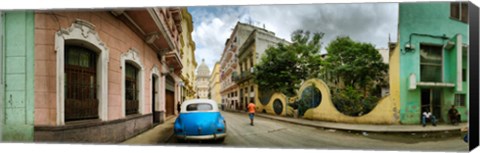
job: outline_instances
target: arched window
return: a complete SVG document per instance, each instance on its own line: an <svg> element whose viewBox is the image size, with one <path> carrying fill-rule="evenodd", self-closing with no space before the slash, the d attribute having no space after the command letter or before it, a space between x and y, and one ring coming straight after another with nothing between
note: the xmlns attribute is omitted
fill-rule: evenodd
<svg viewBox="0 0 480 153"><path fill-rule="evenodd" d="M101 40L93 24L83 20L78 19L73 22L70 28L60 30L56 32L55 37L56 65L56 92L56 125L65 125L65 121L84 119L93 118L97 118L103 121L108 121L108 68L109 50ZM88 109L84 108L79 108L85 104L78 106L73 106L76 110L72 111L66 110L72 106L66 106L68 101L69 105L75 98L69 97L67 101L67 96L71 91L69 90L79 90L82 88L86 90L85 92L76 92L69 96L83 96L84 101L87 99L92 102L92 97L95 97L97 102L97 107L94 109L89 109L94 107L89 104ZM92 112L84 112L83 117L73 117L68 113L72 112L76 113L78 110L83 110L94 111ZM90 77L74 75L68 73L81 73L85 75L90 75ZM76 66L84 68L75 70L69 69ZM85 80L77 80L72 78L75 77L83 77ZM68 55L67 50L75 50L71 53L75 55ZM83 83L84 87L73 87L74 85L79 86ZM89 93L86 89L93 83L93 87L90 86ZM92 96L92 88L95 95ZM66 87L72 88L67 90ZM87 62L89 66L86 66ZM66 116L69 116L67 120Z"/></svg>
<svg viewBox="0 0 480 153"><path fill-rule="evenodd" d="M122 87L121 92L122 96L122 117L132 114L144 114L145 110L144 105L145 105L144 94L144 70L143 65L140 58L137 50L131 47L127 52L123 53L121 57L122 71Z"/></svg>
<svg viewBox="0 0 480 153"><path fill-rule="evenodd" d="M138 112L139 106L139 85L138 78L137 78L139 70L133 65L129 63L126 63L125 66L125 109L126 115L136 114L140 112Z"/></svg>
<svg viewBox="0 0 480 153"><path fill-rule="evenodd" d="M99 101L97 95L97 54L93 51L83 47L76 46L70 45L65 45L65 64L64 68L65 86L64 95L65 93L65 121L79 120L86 119L93 119L98 118L98 111Z"/></svg>

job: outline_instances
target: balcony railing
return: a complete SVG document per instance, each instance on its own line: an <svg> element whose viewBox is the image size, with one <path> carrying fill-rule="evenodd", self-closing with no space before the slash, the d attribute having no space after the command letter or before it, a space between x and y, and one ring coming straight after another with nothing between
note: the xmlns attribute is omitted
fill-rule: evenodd
<svg viewBox="0 0 480 153"><path fill-rule="evenodd" d="M240 83L245 82L245 81L250 79L253 78L253 74L251 72L245 71L243 72L241 72L240 75L239 75L237 80L234 80L235 82Z"/></svg>

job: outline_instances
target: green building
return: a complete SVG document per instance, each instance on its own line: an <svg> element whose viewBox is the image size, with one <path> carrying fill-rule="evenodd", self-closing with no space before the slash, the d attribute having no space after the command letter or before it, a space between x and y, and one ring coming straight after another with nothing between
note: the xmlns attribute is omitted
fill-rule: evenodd
<svg viewBox="0 0 480 153"><path fill-rule="evenodd" d="M0 11L0 87L0 142L26 142L33 141L34 131L34 29L34 11L10 11L4 12Z"/></svg>
<svg viewBox="0 0 480 153"><path fill-rule="evenodd" d="M424 109L430 109L440 122L449 123L448 112L449 108L455 104L462 117L461 121L467 121L468 117L469 81L468 50L469 44L468 27L468 2L431 2L427 3L399 3L399 21L398 26L400 57L400 120L401 124L417 124L421 123L421 114Z"/></svg>

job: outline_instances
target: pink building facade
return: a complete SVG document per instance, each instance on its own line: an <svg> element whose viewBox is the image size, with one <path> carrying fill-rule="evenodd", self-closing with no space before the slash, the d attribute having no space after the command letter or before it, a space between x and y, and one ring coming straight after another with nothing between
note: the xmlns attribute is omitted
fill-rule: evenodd
<svg viewBox="0 0 480 153"><path fill-rule="evenodd" d="M180 99L179 76L183 67L179 54L179 36L182 31L180 24L181 20L181 13L180 8L149 8L138 10L69 11L36 11L35 16L35 73L34 77L35 101L34 114L35 134L34 141L67 142L105 142L110 143L121 142L159 124L177 114L176 104Z"/></svg>

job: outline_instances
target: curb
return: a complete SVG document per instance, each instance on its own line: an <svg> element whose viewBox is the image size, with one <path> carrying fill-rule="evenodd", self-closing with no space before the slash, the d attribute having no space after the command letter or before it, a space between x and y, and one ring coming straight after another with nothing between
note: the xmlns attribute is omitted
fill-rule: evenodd
<svg viewBox="0 0 480 153"><path fill-rule="evenodd" d="M446 129L442 128L438 129L433 128L428 128L413 130L406 130L402 129L394 130L389 130L385 129L390 125L385 125L385 126L381 128L365 129L353 128L355 129L349 128L345 128L340 126L324 125L320 125L313 123L302 123L298 121L292 121L291 119L287 119L276 117L271 117L267 114L259 114L261 113L255 115L257 116L270 119L289 123L294 124L305 126L315 127L316 128L333 129L345 131L367 132L380 133L430 133L451 132L460 132L463 126L459 126L453 129ZM228 112L241 113L246 113L242 111L228 110ZM422 125L417 125L420 126Z"/></svg>
<svg viewBox="0 0 480 153"><path fill-rule="evenodd" d="M299 125L308 126L318 128L333 129L345 131L367 132L380 133L433 133L444 132L449 131L447 132L456 131L460 131L460 126L459 129L446 129L448 130L442 129L437 129L439 130L432 129L428 129L416 131L398 131L380 130L360 129L351 129L339 127L326 126L314 125L316 124L301 123L293 121L275 118L269 117L265 115L261 114L259 114L255 116L257 116L274 120L283 121L281 122L286 122Z"/></svg>

